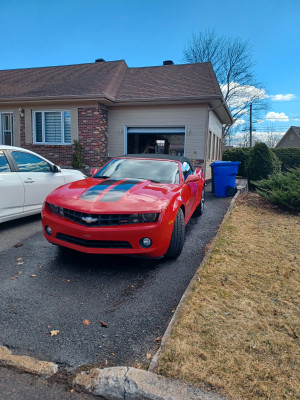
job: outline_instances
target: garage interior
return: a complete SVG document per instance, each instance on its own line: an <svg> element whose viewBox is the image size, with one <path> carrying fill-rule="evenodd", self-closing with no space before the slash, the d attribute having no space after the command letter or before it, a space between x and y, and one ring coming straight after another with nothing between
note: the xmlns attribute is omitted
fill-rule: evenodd
<svg viewBox="0 0 300 400"><path fill-rule="evenodd" d="M184 155L185 131L185 127L169 127L167 128L127 128L127 154L140 154L144 153L155 154L168 154L182 156Z"/></svg>

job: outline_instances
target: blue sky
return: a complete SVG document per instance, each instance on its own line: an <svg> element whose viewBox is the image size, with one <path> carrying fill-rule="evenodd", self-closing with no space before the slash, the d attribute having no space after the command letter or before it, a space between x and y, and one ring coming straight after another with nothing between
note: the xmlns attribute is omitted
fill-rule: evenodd
<svg viewBox="0 0 300 400"><path fill-rule="evenodd" d="M0 0L0 34L2 49L0 60L0 69L7 69L48 66L93 62L97 58L103 58L107 61L125 59L129 67L161 65L163 60L172 59L176 64L183 63L183 49L193 34L205 29L214 29L217 34L241 38L248 41L253 51L253 57L256 62L255 73L257 80L263 84L269 96L282 95L271 98L270 117L277 120L266 119L255 127L261 131L267 122L273 125L276 131L286 131L291 124L300 126L300 0L252 0L248 2L237 0L65 0ZM266 117L267 111L261 118Z"/></svg>

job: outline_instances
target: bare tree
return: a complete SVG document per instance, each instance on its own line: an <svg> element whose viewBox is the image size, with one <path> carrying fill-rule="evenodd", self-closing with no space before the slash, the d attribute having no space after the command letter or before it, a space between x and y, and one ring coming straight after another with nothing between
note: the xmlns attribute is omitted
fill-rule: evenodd
<svg viewBox="0 0 300 400"><path fill-rule="evenodd" d="M249 116L249 107L251 103L255 104L254 111L257 118L260 111L267 109L267 103L265 99L265 91L262 86L255 79L253 71L254 63L251 50L248 41L243 41L239 38L228 38L224 36L217 36L214 30L206 30L197 34L193 34L192 38L184 50L184 60L189 63L202 62L211 62L222 91L224 97L229 107L234 120L239 124L246 122ZM224 130L224 139L230 137L230 132L237 129L228 127Z"/></svg>

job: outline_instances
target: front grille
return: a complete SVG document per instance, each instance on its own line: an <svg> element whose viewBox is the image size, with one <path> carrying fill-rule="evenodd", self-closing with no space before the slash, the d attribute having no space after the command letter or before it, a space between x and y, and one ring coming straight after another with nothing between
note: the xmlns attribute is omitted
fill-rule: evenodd
<svg viewBox="0 0 300 400"><path fill-rule="evenodd" d="M91 240L83 239L75 237L60 233L57 233L56 236L57 239L85 247L92 248L114 249L128 249L132 248L131 244L129 242L125 241L112 241L100 240L102 241L95 240Z"/></svg>
<svg viewBox="0 0 300 400"><path fill-rule="evenodd" d="M68 209L64 208L63 211L63 216L68 219L85 226L94 227L111 226L128 224L129 222L128 218L128 214L89 214ZM82 220L82 218L86 218L86 221Z"/></svg>

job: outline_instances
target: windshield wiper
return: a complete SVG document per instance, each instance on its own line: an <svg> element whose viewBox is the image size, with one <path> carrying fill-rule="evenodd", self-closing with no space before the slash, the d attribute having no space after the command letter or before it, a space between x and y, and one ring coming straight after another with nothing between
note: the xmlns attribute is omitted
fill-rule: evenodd
<svg viewBox="0 0 300 400"><path fill-rule="evenodd" d="M104 175L100 175L98 176L94 176L94 178L96 178L99 179L97 178L102 179L107 179L111 177Z"/></svg>

